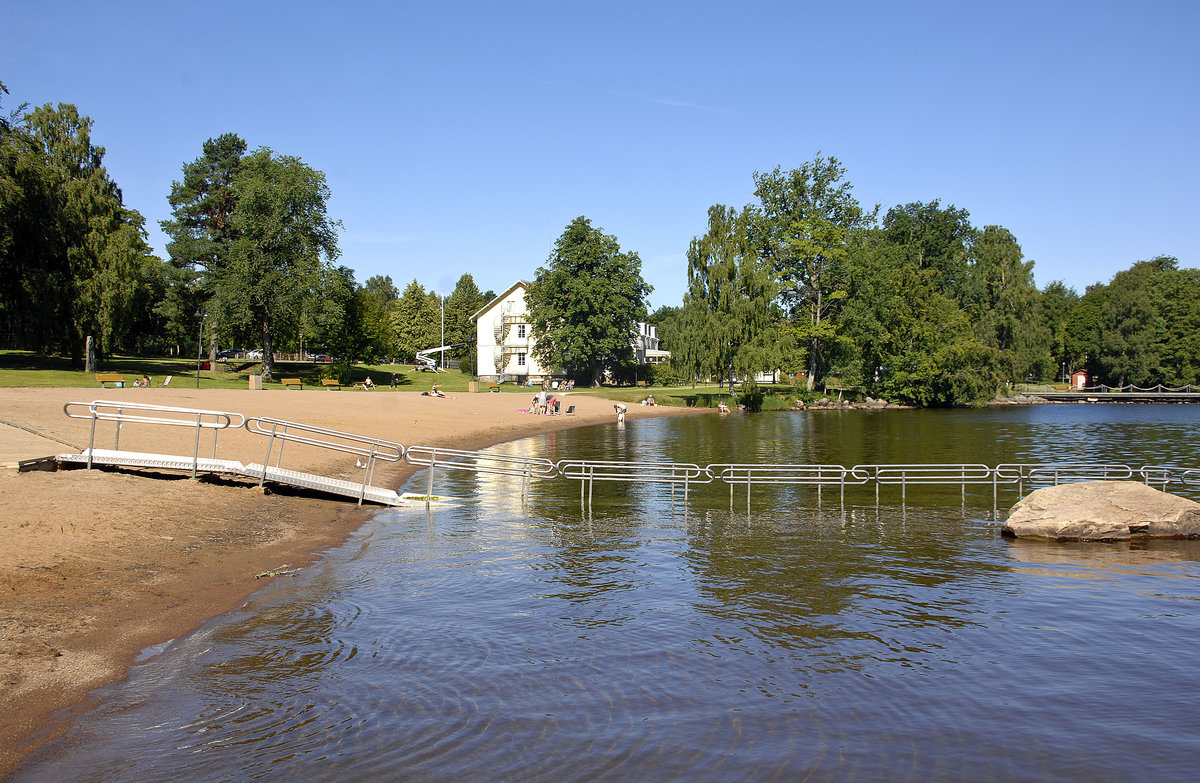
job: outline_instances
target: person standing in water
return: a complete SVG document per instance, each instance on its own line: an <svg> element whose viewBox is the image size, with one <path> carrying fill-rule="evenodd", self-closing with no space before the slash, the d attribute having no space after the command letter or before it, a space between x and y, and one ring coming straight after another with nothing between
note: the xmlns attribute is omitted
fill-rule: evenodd
<svg viewBox="0 0 1200 783"><path fill-rule="evenodd" d="M624 403L614 403L614 409L617 415L617 422L620 427L624 425L625 414L627 409Z"/></svg>

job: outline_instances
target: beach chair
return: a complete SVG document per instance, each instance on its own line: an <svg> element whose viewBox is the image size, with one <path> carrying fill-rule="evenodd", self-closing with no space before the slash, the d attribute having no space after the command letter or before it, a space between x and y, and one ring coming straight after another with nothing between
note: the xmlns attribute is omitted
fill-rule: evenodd
<svg viewBox="0 0 1200 783"><path fill-rule="evenodd" d="M565 413L565 415L574 415L576 405L570 405L567 409Z"/></svg>
<svg viewBox="0 0 1200 783"><path fill-rule="evenodd" d="M168 375L164 380L160 386L166 388L170 383L173 377L172 375Z"/></svg>

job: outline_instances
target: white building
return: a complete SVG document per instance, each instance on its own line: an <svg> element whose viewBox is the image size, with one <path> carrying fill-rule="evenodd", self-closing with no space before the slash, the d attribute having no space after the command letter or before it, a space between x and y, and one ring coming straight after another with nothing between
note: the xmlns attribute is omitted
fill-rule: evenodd
<svg viewBox="0 0 1200 783"><path fill-rule="evenodd" d="M482 382L539 383L550 376L563 376L561 369L542 367L533 356L533 349L536 343L532 336L532 325L528 317L525 299L528 282L518 281L504 292L486 304L470 318L477 323L477 375ZM638 322L631 341L638 363L660 363L668 361L671 353L661 350L656 326Z"/></svg>
<svg viewBox="0 0 1200 783"><path fill-rule="evenodd" d="M670 360L670 351L660 350L660 341L657 335L657 326L639 321L636 325L636 334L633 342L636 364L654 364L665 363Z"/></svg>

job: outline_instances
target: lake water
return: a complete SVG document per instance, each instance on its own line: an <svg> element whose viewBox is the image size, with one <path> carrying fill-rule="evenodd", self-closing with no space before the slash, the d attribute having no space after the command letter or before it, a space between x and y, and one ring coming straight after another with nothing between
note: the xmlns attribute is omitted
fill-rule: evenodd
<svg viewBox="0 0 1200 783"><path fill-rule="evenodd" d="M99 690L100 705L17 769L17 781L272 780L536 781L929 780L1193 781L1200 752L1200 707L1194 682L1200 662L1200 543L1051 544L1004 540L992 515L992 488L910 491L902 506L896 488L850 492L844 505L828 489L819 506L812 489L755 490L751 511L720 486L693 489L686 504L662 488L597 485L590 514L581 509L579 485L561 480L534 483L524 503L512 478L437 474L437 491L462 498L457 506L382 511L344 546L296 576L276 579L245 605L162 649L123 682ZM1200 466L1200 406L1092 406L960 411L838 412L682 417L561 432L506 445L512 453L550 458L815 463L1099 461Z"/></svg>

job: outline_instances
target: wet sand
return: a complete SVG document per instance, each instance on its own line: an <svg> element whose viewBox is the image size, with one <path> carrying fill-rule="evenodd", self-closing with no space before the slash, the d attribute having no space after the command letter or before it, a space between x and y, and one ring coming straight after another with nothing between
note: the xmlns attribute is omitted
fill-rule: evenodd
<svg viewBox="0 0 1200 783"><path fill-rule="evenodd" d="M271 577L256 578L272 569L304 567L341 542L378 508L291 491L261 492L253 481L198 479L176 473L104 469L17 472L16 462L86 448L91 422L66 417L62 406L68 401L123 400L275 417L415 445L476 449L542 432L614 421L612 401L574 394L563 399L577 408L574 416L535 416L521 412L533 394L461 394L435 399L411 392L345 390L259 391L157 389L0 388L0 777L5 776L24 755L61 732L73 715L87 708L90 690L123 677L142 649L191 632L208 619L236 607ZM195 445L194 429L126 425L120 434L122 449L190 455ZM289 444L284 466L333 476L354 474L354 457ZM239 429L219 434L216 456L248 463L264 461L266 439ZM415 470L402 463L376 468L375 485L396 487ZM695 409L629 407L628 418L696 413ZM113 424L98 426L96 447L112 447Z"/></svg>

